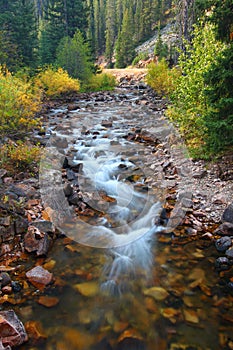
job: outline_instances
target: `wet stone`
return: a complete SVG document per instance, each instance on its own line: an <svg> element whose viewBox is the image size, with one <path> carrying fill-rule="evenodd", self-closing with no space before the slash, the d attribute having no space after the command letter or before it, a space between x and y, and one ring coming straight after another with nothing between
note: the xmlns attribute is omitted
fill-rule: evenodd
<svg viewBox="0 0 233 350"><path fill-rule="evenodd" d="M40 232L36 227L32 226L30 226L27 233L25 234L24 239L24 246L26 251L30 253L35 251L37 256L46 255L49 249L50 242L49 237L47 233Z"/></svg>
<svg viewBox="0 0 233 350"><path fill-rule="evenodd" d="M39 231L49 233L49 232L53 233L55 232L55 228L53 223L51 221L47 220L35 220L37 221L33 221L32 225L38 229Z"/></svg>
<svg viewBox="0 0 233 350"><path fill-rule="evenodd" d="M222 237L215 242L215 246L218 251L223 252L227 250L227 249L231 247L232 243L232 239L228 236L223 236L225 237Z"/></svg>
<svg viewBox="0 0 233 350"><path fill-rule="evenodd" d="M230 259L233 259L233 247L229 249L225 252L226 256Z"/></svg>
<svg viewBox="0 0 233 350"><path fill-rule="evenodd" d="M72 195L73 194L73 190L72 186L68 183L64 185L63 190L66 197L68 197Z"/></svg>
<svg viewBox="0 0 233 350"><path fill-rule="evenodd" d="M225 222L219 226L214 232L214 234L222 235L233 236L233 223L227 222Z"/></svg>
<svg viewBox="0 0 233 350"><path fill-rule="evenodd" d="M222 216L222 222L229 222L233 224L233 203L231 203L225 210Z"/></svg>
<svg viewBox="0 0 233 350"><path fill-rule="evenodd" d="M160 301L165 300L168 296L169 295L167 291L164 288L160 287L152 287L148 289L147 288L144 292L144 295L153 297L155 300Z"/></svg>
<svg viewBox="0 0 233 350"><path fill-rule="evenodd" d="M26 275L26 276L31 283L35 286L37 287L39 285L45 286L51 283L52 281L53 275L42 267L41 266L37 266L27 272Z"/></svg>
<svg viewBox="0 0 233 350"><path fill-rule="evenodd" d="M34 345L39 344L40 344L45 341L47 337L44 330L43 329L41 323L37 321L28 321L25 325L26 330L28 334L30 343Z"/></svg>
<svg viewBox="0 0 233 350"><path fill-rule="evenodd" d="M22 323L18 318L14 311L13 310L10 310L6 311L0 311L0 327L1 341L4 347L5 346L15 347L24 343L28 338L24 327Z"/></svg>
<svg viewBox="0 0 233 350"><path fill-rule="evenodd" d="M227 270L230 268L230 263L228 258L226 257L220 257L218 258L217 258L215 262L215 266L218 270L222 271Z"/></svg>
<svg viewBox="0 0 233 350"><path fill-rule="evenodd" d="M6 286L11 283L11 279L8 273L6 272L1 272L0 275L0 286L2 287Z"/></svg>

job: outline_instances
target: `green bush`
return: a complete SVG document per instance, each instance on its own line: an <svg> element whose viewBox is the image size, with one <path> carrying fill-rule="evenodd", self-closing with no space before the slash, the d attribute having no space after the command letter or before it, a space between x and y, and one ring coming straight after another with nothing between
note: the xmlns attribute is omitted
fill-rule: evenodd
<svg viewBox="0 0 233 350"><path fill-rule="evenodd" d="M191 44L186 44L186 48L185 53L182 53L179 58L179 63L182 73L176 82L175 90L170 96L173 104L167 109L167 116L178 125L181 133L184 137L186 141L192 156L202 156L206 141L208 131L205 121L205 116L208 108L206 94L208 87L205 81L204 76L208 71L213 63L216 62L217 57L221 57L224 49L225 45L215 39L215 27L208 23L206 24L200 23L194 27L193 40Z"/></svg>
<svg viewBox="0 0 233 350"><path fill-rule="evenodd" d="M136 66L139 62L141 60L147 60L149 57L147 52L142 52L140 53L134 58L132 62L132 66Z"/></svg>
<svg viewBox="0 0 233 350"><path fill-rule="evenodd" d="M83 85L83 89L81 90L88 91L104 91L113 90L116 85L116 81L115 77L109 74L103 73L99 74L97 74L92 76L89 80L88 83Z"/></svg>
<svg viewBox="0 0 233 350"><path fill-rule="evenodd" d="M166 95L166 96L170 94L174 91L176 82L179 76L180 76L180 72L179 70L175 68L171 69L168 68L168 65L165 59L163 58L158 64L154 63L150 63L148 66L148 72L146 76L146 83L150 86L160 95Z"/></svg>
<svg viewBox="0 0 233 350"><path fill-rule="evenodd" d="M233 145L233 43L224 50L222 54L210 68L205 77L205 83L209 85L206 91L206 95L208 106L204 122L207 130L206 145L207 149L212 153Z"/></svg>

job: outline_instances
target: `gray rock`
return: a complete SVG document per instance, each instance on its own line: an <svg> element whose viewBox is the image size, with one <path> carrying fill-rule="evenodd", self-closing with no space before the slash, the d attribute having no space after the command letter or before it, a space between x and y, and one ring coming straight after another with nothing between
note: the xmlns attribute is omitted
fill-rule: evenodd
<svg viewBox="0 0 233 350"><path fill-rule="evenodd" d="M0 275L0 283L1 287L3 287L11 283L11 279L8 273L6 272L1 272Z"/></svg>
<svg viewBox="0 0 233 350"><path fill-rule="evenodd" d="M231 203L225 210L222 216L222 222L229 222L233 224L233 203Z"/></svg>
<svg viewBox="0 0 233 350"><path fill-rule="evenodd" d="M50 233L49 232L53 233L55 232L55 228L53 223L51 221L45 220L38 220L33 222L32 221L32 225L38 229L39 231L44 232Z"/></svg>
<svg viewBox="0 0 233 350"><path fill-rule="evenodd" d="M227 222L225 222L219 226L214 232L214 234L220 235L233 236L233 223Z"/></svg>
<svg viewBox="0 0 233 350"><path fill-rule="evenodd" d="M228 236L223 236L225 237L222 237L215 242L216 249L221 252L223 252L227 250L227 249L231 247L232 243L232 239Z"/></svg>
<svg viewBox="0 0 233 350"><path fill-rule="evenodd" d="M215 266L218 270L222 271L224 270L228 270L230 267L230 262L228 258L226 257L221 257L217 258L215 262Z"/></svg>
<svg viewBox="0 0 233 350"><path fill-rule="evenodd" d="M227 257L227 258L232 259L233 259L233 247L232 247L225 252L225 253Z"/></svg>
<svg viewBox="0 0 233 350"><path fill-rule="evenodd" d="M73 190L72 186L68 183L66 184L65 184L63 189L64 191L65 196L68 197L72 195L73 194Z"/></svg>

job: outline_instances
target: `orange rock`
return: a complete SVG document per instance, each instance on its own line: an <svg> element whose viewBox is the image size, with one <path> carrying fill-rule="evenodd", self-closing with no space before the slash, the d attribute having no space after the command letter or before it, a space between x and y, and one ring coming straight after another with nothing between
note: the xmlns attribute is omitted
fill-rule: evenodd
<svg viewBox="0 0 233 350"><path fill-rule="evenodd" d="M69 328L71 329L68 329L64 330L64 338L66 341L67 346L66 349L73 350L80 350L89 349L92 344L93 346L94 341L94 337L89 333L87 333L81 332L75 329Z"/></svg>
<svg viewBox="0 0 233 350"><path fill-rule="evenodd" d="M148 311L152 313L156 313L155 314L159 312L157 311L159 311L154 299L151 297L146 297L145 300L145 306Z"/></svg>
<svg viewBox="0 0 233 350"><path fill-rule="evenodd" d="M129 324L126 322L120 321L116 321L114 324L113 329L115 333L119 333L124 331L127 328Z"/></svg>
<svg viewBox="0 0 233 350"><path fill-rule="evenodd" d="M180 310L179 310L172 308L165 308L161 310L161 312L162 316L169 319L172 323L176 323L179 318L180 318L181 314Z"/></svg>
<svg viewBox="0 0 233 350"><path fill-rule="evenodd" d="M58 304L59 303L59 299L55 297L44 296L40 296L38 300L38 303L44 306L49 308L54 306Z"/></svg>
<svg viewBox="0 0 233 350"><path fill-rule="evenodd" d="M130 328L126 330L119 336L118 341L119 342L120 342L125 339L128 338L134 338L139 340L143 340L143 338L139 333L138 331L132 328Z"/></svg>
<svg viewBox="0 0 233 350"><path fill-rule="evenodd" d="M189 309L185 309L184 312L184 317L187 322L198 324L199 322L199 318L197 313L193 310Z"/></svg>
<svg viewBox="0 0 233 350"><path fill-rule="evenodd" d="M44 331L40 322L38 321L29 321L25 323L25 328L29 337L30 343L32 343L34 345L40 343L41 343L46 340L47 337Z"/></svg>

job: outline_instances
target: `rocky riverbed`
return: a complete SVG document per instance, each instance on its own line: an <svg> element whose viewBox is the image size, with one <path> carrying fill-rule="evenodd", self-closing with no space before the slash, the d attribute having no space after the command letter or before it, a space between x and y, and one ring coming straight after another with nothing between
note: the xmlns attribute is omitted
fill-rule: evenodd
<svg viewBox="0 0 233 350"><path fill-rule="evenodd" d="M59 178L47 178L48 189L44 184L42 175L33 177L21 173L11 177L4 168L0 169L0 230L1 234L0 267L1 290L0 333L1 337L0 348L9 350L22 344L22 349L66 349L69 342L69 349L81 350L98 349L154 349L155 339L158 350L193 349L233 349L233 316L231 308L233 301L233 207L232 198L233 190L232 155L226 155L216 162L210 163L190 160L182 140L174 128L165 118L166 101L158 96L141 81L143 75L136 78L129 76L119 78L119 87L113 92L104 92L78 95L69 101L55 101L49 104L41 117L45 132L33 135L33 139L40 142L48 150L56 148L58 163L53 158L48 158L55 171ZM151 249L156 251L151 269L153 278L145 279L143 267L138 268L141 283L131 284L140 295L134 301L129 295L127 301L133 308L128 310L125 305L121 314L114 302L115 317L108 308L104 321L95 313L91 316L95 296L100 301L98 285L101 264L105 258L94 248L83 248L79 238L77 243L54 225L54 215L62 208L62 213L68 209L78 218L90 224L103 222L109 219L104 213L105 205L114 205L116 199L105 191L98 191L98 196L94 197L91 185L82 172L82 162L77 155L84 143L86 148L100 137L120 156L117 177L133 186L138 193L151 192L161 203L161 208L153 220L160 229L156 234L156 243ZM59 308L70 286L80 297L79 321L70 325L60 321L62 317L69 319ZM211 323L210 332L214 330L214 344L208 339L195 345L191 327L202 337L201 329ZM66 202L55 205L51 193L57 197L61 188ZM56 319L56 327L51 320L51 326L43 319L49 315L47 310L51 310L51 318ZM38 317L35 304L46 311L44 316ZM114 276L115 280L128 278L133 272L126 269L126 276ZM51 180L54 187L46 197L41 189L51 190ZM158 328L152 336L149 330L155 323ZM96 328L90 338L89 327L94 324ZM107 228L117 225L111 217ZM129 317L126 310L133 315L135 306L139 313ZM64 258L63 254L71 260L60 265ZM213 316L214 324L208 317L209 312ZM135 165L131 171L127 161ZM99 149L99 157L103 156L103 149ZM187 279L180 273L184 268ZM124 148L120 147L119 139L123 141ZM69 289L67 296L74 298ZM211 269L211 280L209 275L207 268ZM92 257L86 257L91 251ZM74 263L74 270L69 269ZM157 252L157 244L161 250Z"/></svg>

